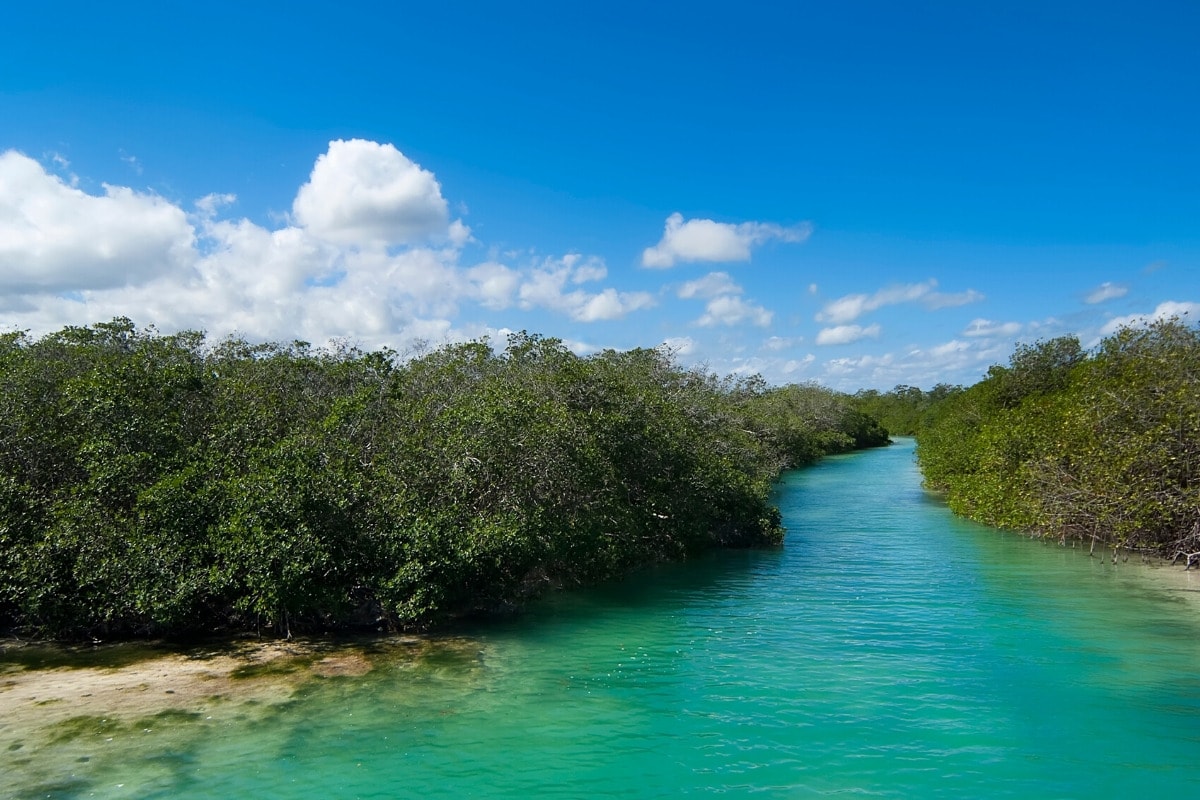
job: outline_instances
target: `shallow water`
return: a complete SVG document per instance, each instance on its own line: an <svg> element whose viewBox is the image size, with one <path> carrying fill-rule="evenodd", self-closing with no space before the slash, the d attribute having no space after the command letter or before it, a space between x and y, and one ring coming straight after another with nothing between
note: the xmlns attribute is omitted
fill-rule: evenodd
<svg viewBox="0 0 1200 800"><path fill-rule="evenodd" d="M883 797L1176 797L1192 783L1200 748L1200 615L1194 586L1147 569L961 522L921 490L909 441L891 448L835 458L785 477L777 496L790 533L782 550L719 553L692 563L644 570L619 583L550 597L522 616L413 655L404 648L375 647L367 675L308 676L287 699L248 705L228 714L177 714L119 724L90 721L6 756L12 796L206 798L652 797L686 795L809 797L843 794Z"/></svg>

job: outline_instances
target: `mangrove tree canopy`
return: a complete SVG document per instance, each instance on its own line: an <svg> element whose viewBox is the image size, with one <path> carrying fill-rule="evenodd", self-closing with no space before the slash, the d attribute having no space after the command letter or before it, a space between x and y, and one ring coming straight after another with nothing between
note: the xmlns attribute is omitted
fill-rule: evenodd
<svg viewBox="0 0 1200 800"><path fill-rule="evenodd" d="M88 327L71 327L36 340L21 332L0 336L0 625L50 635L163 633L226 626L319 626L351 622L412 626L506 606L550 586L603 579L648 562L681 558L710 546L754 546L780 542L780 517L768 498L777 472L832 452L886 443L887 433L840 394L816 386L768 387L759 379L733 380L678 366L664 349L643 349L578 357L556 340L520 333L499 350L486 341L449 345L406 360L391 351L317 350L302 342L255 344L233 338L210 344L199 331L165 335L120 319Z"/></svg>

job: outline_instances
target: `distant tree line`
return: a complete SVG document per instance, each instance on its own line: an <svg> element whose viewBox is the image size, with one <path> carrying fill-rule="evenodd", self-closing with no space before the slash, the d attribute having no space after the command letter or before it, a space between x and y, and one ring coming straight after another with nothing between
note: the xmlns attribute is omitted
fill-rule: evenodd
<svg viewBox="0 0 1200 800"><path fill-rule="evenodd" d="M232 338L210 344L199 331L165 335L120 319L88 327L71 327L35 340L22 332L0 336L0 627L46 636L131 635L260 628L279 632L354 624L412 628L508 607L549 587L601 580L649 562L684 558L705 548L776 545L784 534L769 492L779 472L831 453L887 443L887 432L843 395L813 385L772 388L756 379L725 379L679 365L661 348L576 356L555 339L517 333L499 352L486 341L449 345L406 360L392 351L317 350L302 342L255 344Z"/></svg>
<svg viewBox="0 0 1200 800"><path fill-rule="evenodd" d="M918 437L918 458L928 486L944 492L953 511L991 525L1114 547L1200 557L1200 331L1178 320L1160 321L1144 329L1121 329L1087 353L1074 336L1018 346L1007 366L993 366L984 380L940 403Z"/></svg>
<svg viewBox="0 0 1200 800"><path fill-rule="evenodd" d="M948 398L962 391L962 387L945 384L939 384L927 391L909 385L899 385L886 393L872 389L859 391L853 397L853 404L859 411L875 420L891 434L901 436L917 436L926 424L930 424L935 417L938 407Z"/></svg>

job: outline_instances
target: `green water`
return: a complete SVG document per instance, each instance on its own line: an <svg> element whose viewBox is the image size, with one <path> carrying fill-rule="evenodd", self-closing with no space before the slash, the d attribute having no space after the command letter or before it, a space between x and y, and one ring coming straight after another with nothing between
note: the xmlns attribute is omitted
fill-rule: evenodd
<svg viewBox="0 0 1200 800"><path fill-rule="evenodd" d="M234 798L650 797L712 795L792 798L847 794L878 797L1186 797L1200 756L1200 611L1183 584L1175 587L1134 563L1123 564L963 523L921 491L909 442L884 450L836 458L785 478L778 499L790 533L779 551L721 553L697 562L643 571L616 585L552 597L518 618L481 629L420 659L382 657L365 677L311 678L288 701L239 718L178 717L155 729L71 739L53 782L44 776L60 745L44 745L27 768L41 764L40 786L17 774L27 796Z"/></svg>

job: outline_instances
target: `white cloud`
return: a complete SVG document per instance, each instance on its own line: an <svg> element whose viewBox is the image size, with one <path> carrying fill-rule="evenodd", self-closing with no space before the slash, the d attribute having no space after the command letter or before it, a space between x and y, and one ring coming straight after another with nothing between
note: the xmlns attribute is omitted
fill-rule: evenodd
<svg viewBox="0 0 1200 800"><path fill-rule="evenodd" d="M433 174L411 161L392 145L354 139L330 141L327 152L317 159L308 181L300 188L293 205L293 215L297 222L318 238L344 245L382 245L413 244L436 238L463 240L470 233L462 227L449 229L447 203Z"/></svg>
<svg viewBox="0 0 1200 800"><path fill-rule="evenodd" d="M865 327L854 324L849 325L840 325L822 329L817 336L816 341L817 345L840 345L852 343L867 338L878 338L881 332L881 325L875 324Z"/></svg>
<svg viewBox="0 0 1200 800"><path fill-rule="evenodd" d="M827 304L823 310L816 315L817 321L838 324L852 322L863 314L888 305L893 305L916 300L928 294L936 285L936 281L931 280L925 283L894 286L881 289L873 294L853 294L844 296Z"/></svg>
<svg viewBox="0 0 1200 800"><path fill-rule="evenodd" d="M695 219L685 220L681 214L675 212L666 221L663 237L658 244L643 251L642 266L654 268L666 268L674 266L676 262L726 262L750 260L752 248L771 240L790 242L802 242L811 235L811 226L807 224L789 227L769 223L749 222L738 224L721 223L708 219Z"/></svg>
<svg viewBox="0 0 1200 800"><path fill-rule="evenodd" d="M970 322L962 334L966 337L989 337L1000 336L1011 337L1019 333L1023 327L1020 323L1014 322L1002 323L979 318Z"/></svg>
<svg viewBox="0 0 1200 800"><path fill-rule="evenodd" d="M1102 335L1107 336L1122 328L1143 328L1154 322L1177 317L1183 318L1193 324L1200 319L1200 303L1185 301L1166 301L1158 305L1151 314L1135 314L1114 318L1104 325L1101 331Z"/></svg>
<svg viewBox="0 0 1200 800"><path fill-rule="evenodd" d="M521 307L527 309L540 307L565 313L576 321L585 322L619 319L634 311L652 307L655 303L653 296L645 292L620 292L610 288L597 293L589 293L582 290L566 291L567 283L575 284L595 280L604 274L599 263L593 260L578 265L579 255L571 254L557 260L548 260L541 266L532 270L519 287L518 294Z"/></svg>
<svg viewBox="0 0 1200 800"><path fill-rule="evenodd" d="M0 157L0 291L12 294L34 291L77 291L112 288L144 281L164 271L177 272L187 268L195 258L193 247L195 234L185 212L160 197L106 184L102 196L89 195L50 174L36 161L11 149Z"/></svg>
<svg viewBox="0 0 1200 800"><path fill-rule="evenodd" d="M953 294L947 294L934 291L938 281L931 279L923 283L891 286L879 290L872 294L853 294L844 296L828 303L816 316L817 321L836 324L850 323L864 314L886 306L918 301L922 302L927 308L934 309L963 305L981 300L985 297L975 289Z"/></svg>
<svg viewBox="0 0 1200 800"><path fill-rule="evenodd" d="M222 207L230 205L236 202L237 198L235 194L229 193L211 193L196 201L194 205L197 210L197 213L203 221L212 221Z"/></svg>
<svg viewBox="0 0 1200 800"><path fill-rule="evenodd" d="M682 336L680 337L669 337L662 342L662 346L666 348L672 353L679 356L686 356L691 355L696 352L697 347L696 342L690 337Z"/></svg>
<svg viewBox="0 0 1200 800"><path fill-rule="evenodd" d="M776 352L790 348L803 341L802 337L789 337L771 336L763 342L762 348L764 349Z"/></svg>
<svg viewBox="0 0 1200 800"><path fill-rule="evenodd" d="M934 347L930 350L930 355L938 360L949 356L967 352L973 349L969 343L956 340L953 340Z"/></svg>
<svg viewBox="0 0 1200 800"><path fill-rule="evenodd" d="M881 368L891 366L895 358L890 354L885 354L881 356L864 356L857 358L846 358L832 359L826 362L825 368L827 373L835 376L848 375L863 372L877 371Z"/></svg>
<svg viewBox="0 0 1200 800"><path fill-rule="evenodd" d="M706 306L706 313L695 323L702 327L712 327L718 325L731 326L746 323L761 327L769 326L773 317L773 313L758 305L744 300L738 296L725 295L710 300Z"/></svg>
<svg viewBox="0 0 1200 800"><path fill-rule="evenodd" d="M1084 302L1088 304L1098 304L1108 300L1122 297L1126 295L1129 291L1128 287L1110 282L1105 282L1100 285L1089 292L1084 298Z"/></svg>
<svg viewBox="0 0 1200 800"><path fill-rule="evenodd" d="M619 319L636 310L647 308L653 305L653 299L648 293L621 293L612 288L607 288L598 294L588 297L575 308L570 309L571 316L578 321L588 322Z"/></svg>
<svg viewBox="0 0 1200 800"><path fill-rule="evenodd" d="M701 298L709 298L727 294L740 294L743 290L726 272L713 272L699 279L686 282L681 285L677 293L679 297L684 299Z"/></svg>
<svg viewBox="0 0 1200 800"><path fill-rule="evenodd" d="M140 162L136 157L121 150L119 153L120 160L125 163L138 175L143 175L143 168Z"/></svg>
<svg viewBox="0 0 1200 800"><path fill-rule="evenodd" d="M463 223L461 219L457 219L450 223L447 233L447 237L453 246L459 248L463 247L466 243L474 240L471 234L471 229Z"/></svg>
<svg viewBox="0 0 1200 800"><path fill-rule="evenodd" d="M216 338L233 332L253 340L300 338L317 343L346 337L366 347L388 345L403 349L418 339L436 343L475 337L487 327L474 322L457 329L458 304L471 300L486 309L546 308L581 322L608 320L654 305L653 294L600 287L588 292L579 287L608 277L603 261L575 254L518 267L494 260L463 266L459 246L470 240L470 230L460 221L447 223L444 199L433 175L407 159L390 145L337 141L315 162L310 180L298 191L293 215L274 228L243 219L221 219L236 197L217 192L196 200L191 214L160 197L110 185L98 196L69 186L36 162L16 152L0 153L0 305L5 329L26 329L35 334L124 315L162 330L205 329Z"/></svg>
<svg viewBox="0 0 1200 800"><path fill-rule="evenodd" d="M940 382L972 383L984 375L989 365L1006 361L1011 353L1011 344L1005 341L981 337L967 340L949 340L926 349L911 347L901 357L888 353L876 356L866 355L860 357L834 359L825 363L822 381L833 388L853 392L866 387L884 389L903 383L908 385L930 387Z"/></svg>
<svg viewBox="0 0 1200 800"><path fill-rule="evenodd" d="M972 288L962 292L954 293L948 293L932 292L922 298L922 304L927 308L934 310L951 307L956 307L966 305L984 300L986 296Z"/></svg>
<svg viewBox="0 0 1200 800"><path fill-rule="evenodd" d="M514 295L520 283L521 277L517 271L497 262L485 262L467 270L466 275L469 282L474 288L474 295L480 304L490 309L499 310L510 306Z"/></svg>
<svg viewBox="0 0 1200 800"><path fill-rule="evenodd" d="M573 283L578 284L599 281L607 277L607 269L605 265L597 259L593 259L577 267L574 267L571 279ZM571 262L574 263L579 259L571 257Z"/></svg>
<svg viewBox="0 0 1200 800"><path fill-rule="evenodd" d="M800 359L792 359L785 362L782 367L782 372L789 375L798 372L806 370L816 359L814 354L809 353Z"/></svg>

